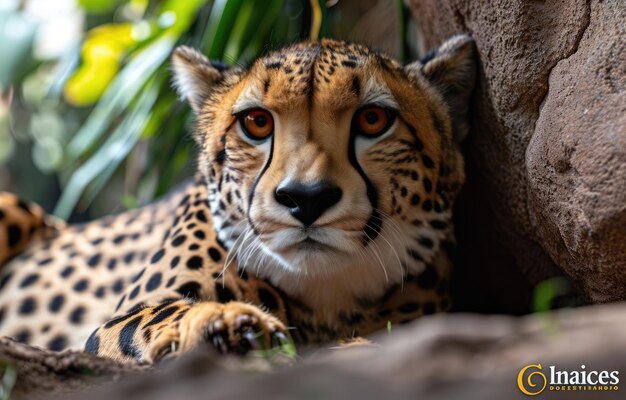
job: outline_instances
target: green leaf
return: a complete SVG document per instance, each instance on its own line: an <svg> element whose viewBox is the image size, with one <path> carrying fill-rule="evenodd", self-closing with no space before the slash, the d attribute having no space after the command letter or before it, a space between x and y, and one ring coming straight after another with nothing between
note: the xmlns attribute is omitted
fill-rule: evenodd
<svg viewBox="0 0 626 400"><path fill-rule="evenodd" d="M78 3L87 13L96 14L104 14L112 11L118 5L124 1L122 0L79 0Z"/></svg>
<svg viewBox="0 0 626 400"><path fill-rule="evenodd" d="M147 47L132 59L112 82L83 125L68 145L67 156L71 163L85 154L102 136L116 117L117 117L126 109L145 83L167 58L171 52L175 41L173 37L165 35Z"/></svg>
<svg viewBox="0 0 626 400"><path fill-rule="evenodd" d="M149 119L151 110L157 99L159 84L155 84L153 79L123 120L110 136L88 160L74 172L66 185L54 211L54 215L67 220L88 185L92 185L85 193L85 205L89 205L102 189L113 173L138 141Z"/></svg>
<svg viewBox="0 0 626 400"><path fill-rule="evenodd" d="M210 59L223 59L226 55L224 50L239 11L242 5L241 1L216 0L213 5L210 16L207 30L203 39L204 49ZM229 58L224 60L232 63L233 59Z"/></svg>

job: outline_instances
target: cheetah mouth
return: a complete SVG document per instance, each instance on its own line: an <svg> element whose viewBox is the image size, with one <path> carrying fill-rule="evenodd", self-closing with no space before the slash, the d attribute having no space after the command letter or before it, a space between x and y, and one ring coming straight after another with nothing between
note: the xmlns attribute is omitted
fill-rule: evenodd
<svg viewBox="0 0 626 400"><path fill-rule="evenodd" d="M295 227L278 230L268 234L262 235L262 240L267 247L272 251L281 254L310 253L350 253L350 249L346 246L349 241L347 233L339 229L327 227L308 227L310 228Z"/></svg>

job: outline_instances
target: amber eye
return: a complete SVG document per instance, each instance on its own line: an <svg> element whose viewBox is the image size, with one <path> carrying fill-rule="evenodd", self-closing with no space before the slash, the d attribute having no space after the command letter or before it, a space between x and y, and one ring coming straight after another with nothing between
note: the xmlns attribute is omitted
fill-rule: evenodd
<svg viewBox="0 0 626 400"><path fill-rule="evenodd" d="M371 107L366 107L359 110L356 119L360 133L369 137L374 137L381 134L387 130L393 122L393 115L387 110L380 107L370 106Z"/></svg>
<svg viewBox="0 0 626 400"><path fill-rule="evenodd" d="M241 126L245 134L253 140L260 140L265 139L271 135L274 129L274 125L272 116L268 111L260 109L255 109L244 113L239 117Z"/></svg>

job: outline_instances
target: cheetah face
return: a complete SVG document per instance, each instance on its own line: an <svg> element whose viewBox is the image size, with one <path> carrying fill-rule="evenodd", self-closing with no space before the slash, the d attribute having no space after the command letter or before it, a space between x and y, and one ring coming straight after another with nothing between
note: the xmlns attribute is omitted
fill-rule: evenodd
<svg viewBox="0 0 626 400"><path fill-rule="evenodd" d="M189 48L178 48L173 58L176 83L182 95L190 102L198 117L196 138L200 146L200 167L207 177L209 200L218 237L237 252L238 264L248 265L272 275L291 272L308 276L330 276L346 266L359 264L361 274L385 272L387 280L390 267L401 276L406 268L416 268L432 257L443 234L433 229L433 223L442 230L448 226L451 204L463 180L463 167L454 135L462 136L466 128L456 114L465 115L468 94L473 82L472 43L467 37L460 37L425 64L415 63L405 67L362 46L329 40L299 44L274 53L255 62L249 70L222 70ZM446 91L452 93L456 99L446 99Z"/></svg>

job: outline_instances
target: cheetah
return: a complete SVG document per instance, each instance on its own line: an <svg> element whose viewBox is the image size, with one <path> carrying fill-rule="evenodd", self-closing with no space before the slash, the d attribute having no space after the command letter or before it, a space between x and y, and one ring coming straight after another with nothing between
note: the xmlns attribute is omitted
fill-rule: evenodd
<svg viewBox="0 0 626 400"><path fill-rule="evenodd" d="M172 52L173 86L196 114L195 138L199 150L197 175L162 199L141 208L81 224L67 224L49 217L37 206L5 193L0 198L0 334L51 350L80 349L123 362L157 362L167 355L176 356L205 343L222 353L243 354L258 348L269 348L292 338L297 343L326 343L369 334L390 324L404 323L449 308L450 252L454 244L452 207L464 181L464 165L459 144L468 132L468 109L476 75L475 45L470 37L457 34L421 60L405 65L365 46L328 39L294 44L257 59L248 69L224 67L185 45Z"/></svg>

